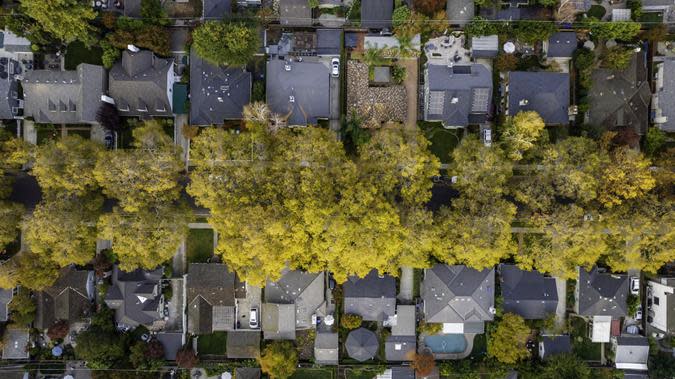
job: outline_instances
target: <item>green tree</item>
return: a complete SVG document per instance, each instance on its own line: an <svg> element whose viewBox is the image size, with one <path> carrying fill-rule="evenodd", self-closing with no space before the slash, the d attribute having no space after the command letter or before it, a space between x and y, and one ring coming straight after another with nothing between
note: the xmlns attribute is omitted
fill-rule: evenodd
<svg viewBox="0 0 675 379"><path fill-rule="evenodd" d="M48 194L36 207L32 215L24 223L25 233L24 237L33 252L53 262L62 267L72 264L83 265L88 263L94 258L97 232L96 225L103 202L102 198L97 195L92 195L87 198Z"/></svg>
<svg viewBox="0 0 675 379"><path fill-rule="evenodd" d="M545 364L540 374L542 379L589 379L593 377L591 370L587 363L574 354L570 353L555 355L547 359Z"/></svg>
<svg viewBox="0 0 675 379"><path fill-rule="evenodd" d="M93 370L109 369L126 357L126 348L124 339L115 333L95 327L90 327L89 329L79 334L76 339L76 344L74 349L75 355L78 359L87 361L87 366Z"/></svg>
<svg viewBox="0 0 675 379"><path fill-rule="evenodd" d="M98 184L93 174L97 155L103 150L100 144L90 140L85 140L77 135L69 135L63 138L49 142L45 145L38 147L35 161L32 171L42 189L47 192L58 191L64 191L76 195L83 195L98 188Z"/></svg>
<svg viewBox="0 0 675 379"><path fill-rule="evenodd" d="M148 342L138 341L130 347L129 359L133 367L139 370L155 371L160 369L164 364L164 349L162 344L158 339L153 339Z"/></svg>
<svg viewBox="0 0 675 379"><path fill-rule="evenodd" d="M599 185L598 200L606 207L610 208L614 206L622 204L624 201L641 197L655 187L656 183L655 179L650 171L651 161L645 157L638 151L624 147L619 147L610 152L610 159L604 166L599 173Z"/></svg>
<svg viewBox="0 0 675 379"><path fill-rule="evenodd" d="M19 230L20 221L25 212L24 208L21 204L3 200L0 200L0 251L6 247L7 245L16 240Z"/></svg>
<svg viewBox="0 0 675 379"><path fill-rule="evenodd" d="M362 316L355 314L345 314L341 316L340 320L340 324L343 328L351 330L356 329L360 327L362 323Z"/></svg>
<svg viewBox="0 0 675 379"><path fill-rule="evenodd" d="M20 8L24 14L34 20L35 24L58 40L65 44L78 40L90 46L95 41L96 29L89 23L95 19L97 14L88 2L77 0L52 0L48 1L30 0L22 0Z"/></svg>
<svg viewBox="0 0 675 379"><path fill-rule="evenodd" d="M158 121L148 121L133 130L134 144L134 149L106 151L100 154L93 171L94 176L106 195L118 199L120 206L129 212L137 211L143 208L166 202L171 202L178 199L181 188L179 182L181 172L183 168L178 147L174 145L170 137L164 133Z"/></svg>
<svg viewBox="0 0 675 379"><path fill-rule="evenodd" d="M160 0L141 0L141 17L146 21L155 24L163 24L166 17L166 12L163 10L162 5Z"/></svg>
<svg viewBox="0 0 675 379"><path fill-rule="evenodd" d="M31 291L22 287L12 299L12 300L9 304L8 309L10 313L10 318L16 325L25 326L30 324L34 321L36 314L36 305L31 295Z"/></svg>
<svg viewBox="0 0 675 379"><path fill-rule="evenodd" d="M263 372L269 375L270 379L286 379L292 376L296 369L298 361L297 352L291 342L287 341L273 341L268 343L258 361Z"/></svg>
<svg viewBox="0 0 675 379"><path fill-rule="evenodd" d="M121 57L121 52L118 48L114 46L107 40L100 41L100 45L102 49L102 58L101 56L103 66L107 69L111 69L115 62L117 62Z"/></svg>
<svg viewBox="0 0 675 379"><path fill-rule="evenodd" d="M489 334L488 338L487 351L488 357L494 358L498 361L505 364L514 364L521 360L527 358L530 354L526 346L527 339L530 333L530 329L525 323L522 317L510 313L506 313L493 332Z"/></svg>
<svg viewBox="0 0 675 379"><path fill-rule="evenodd" d="M546 40L558 30L554 22L542 22L538 20L521 20L516 23L514 32L516 37L520 42L527 43L534 43L542 40ZM554 1L552 0L543 0L546 1Z"/></svg>
<svg viewBox="0 0 675 379"><path fill-rule="evenodd" d="M392 15L392 24L394 28L396 28L402 25L407 22L410 18L411 14L410 8L405 5L401 5L395 9Z"/></svg>
<svg viewBox="0 0 675 379"><path fill-rule="evenodd" d="M534 145L541 135L545 127L544 121L536 111L519 112L513 117L507 116L506 120L502 128L502 139L509 158L516 161L523 158L523 153L531 149Z"/></svg>
<svg viewBox="0 0 675 379"><path fill-rule="evenodd" d="M657 127L650 127L647 131L645 138L645 151L648 156L654 156L664 145L667 139L665 132L661 129Z"/></svg>
<svg viewBox="0 0 675 379"><path fill-rule="evenodd" d="M601 60L601 67L608 68L614 70L623 70L627 69L630 65L634 53L633 49L617 46L615 46L606 50Z"/></svg>
<svg viewBox="0 0 675 379"><path fill-rule="evenodd" d="M259 38L255 28L243 23L239 22L207 21L193 31L192 37L193 41L193 46L197 54L205 60L213 64L218 65L226 64L238 66L245 65L252 57L259 47Z"/></svg>
<svg viewBox="0 0 675 379"><path fill-rule="evenodd" d="M590 30L591 35L594 39L603 40L616 39L624 41L629 41L636 37L640 31L641 27L641 24L636 22L630 21L608 22L604 22L594 18L590 18L587 22L587 26Z"/></svg>
<svg viewBox="0 0 675 379"><path fill-rule="evenodd" d="M498 29L496 24L488 20L478 16L475 16L469 24L465 26L465 32L470 36L482 36L493 35L498 33Z"/></svg>
<svg viewBox="0 0 675 379"><path fill-rule="evenodd" d="M5 288L11 288L18 285L37 291L41 291L50 286L55 282L59 275L58 267L52 262L39 255L24 251L11 257L8 261L4 262L0 267L0 287Z"/></svg>

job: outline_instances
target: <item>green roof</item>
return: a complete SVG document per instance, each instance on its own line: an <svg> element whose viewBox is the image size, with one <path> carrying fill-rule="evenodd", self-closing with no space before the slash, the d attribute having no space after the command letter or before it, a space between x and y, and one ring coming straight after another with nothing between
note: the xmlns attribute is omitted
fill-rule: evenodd
<svg viewBox="0 0 675 379"><path fill-rule="evenodd" d="M188 87L186 83L174 83L173 90L173 114L188 114L188 103L187 105L188 97Z"/></svg>

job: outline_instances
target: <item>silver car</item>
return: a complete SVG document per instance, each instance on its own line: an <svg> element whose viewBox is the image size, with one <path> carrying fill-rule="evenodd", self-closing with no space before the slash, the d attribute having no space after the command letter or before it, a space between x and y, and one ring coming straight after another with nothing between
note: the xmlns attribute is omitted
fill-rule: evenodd
<svg viewBox="0 0 675 379"><path fill-rule="evenodd" d="M334 77L339 77L340 66L340 62L339 58L333 58L331 61L331 75Z"/></svg>

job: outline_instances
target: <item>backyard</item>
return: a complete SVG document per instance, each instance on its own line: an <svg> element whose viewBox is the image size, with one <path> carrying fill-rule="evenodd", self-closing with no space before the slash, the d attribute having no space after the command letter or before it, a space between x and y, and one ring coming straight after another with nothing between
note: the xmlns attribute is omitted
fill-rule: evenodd
<svg viewBox="0 0 675 379"><path fill-rule="evenodd" d="M371 379L375 376L383 372L385 367L373 366L369 367L367 366L360 368L346 368L344 372L345 372L345 379Z"/></svg>
<svg viewBox="0 0 675 379"><path fill-rule="evenodd" d="M83 43L77 41L68 45L65 56L65 70L75 70L78 64L85 63L96 65L102 65L102 50L98 47L87 48Z"/></svg>
<svg viewBox="0 0 675 379"><path fill-rule="evenodd" d="M571 317L568 321L570 324L570 329L574 351L581 359L591 361L600 361L600 356L601 344L592 342L588 336L588 325L585 320L579 317Z"/></svg>
<svg viewBox="0 0 675 379"><path fill-rule="evenodd" d="M198 353L206 355L226 355L227 337L227 332L214 332L210 334L200 335L198 339Z"/></svg>
<svg viewBox="0 0 675 379"><path fill-rule="evenodd" d="M187 257L188 263L207 263L209 259L213 256L214 250L214 233L212 229L190 229L188 235L186 243Z"/></svg>
<svg viewBox="0 0 675 379"><path fill-rule="evenodd" d="M333 368L298 368L294 374L289 379L331 379L336 377L335 372Z"/></svg>
<svg viewBox="0 0 675 379"><path fill-rule="evenodd" d="M463 130L459 129L445 129L439 122L422 122L417 123L425 136L431 143L430 151L441 160L441 163L449 163L451 160L450 154L458 144L462 137Z"/></svg>

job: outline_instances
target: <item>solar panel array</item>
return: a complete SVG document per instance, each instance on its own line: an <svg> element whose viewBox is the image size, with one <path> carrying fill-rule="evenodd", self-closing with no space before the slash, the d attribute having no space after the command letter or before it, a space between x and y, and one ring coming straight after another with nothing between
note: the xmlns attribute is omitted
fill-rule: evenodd
<svg viewBox="0 0 675 379"><path fill-rule="evenodd" d="M443 114L444 105L445 99L445 91L429 91L428 112L431 114Z"/></svg>
<svg viewBox="0 0 675 379"><path fill-rule="evenodd" d="M474 88L472 91L472 101L471 112L486 112L488 109L488 104L490 93L490 88Z"/></svg>

